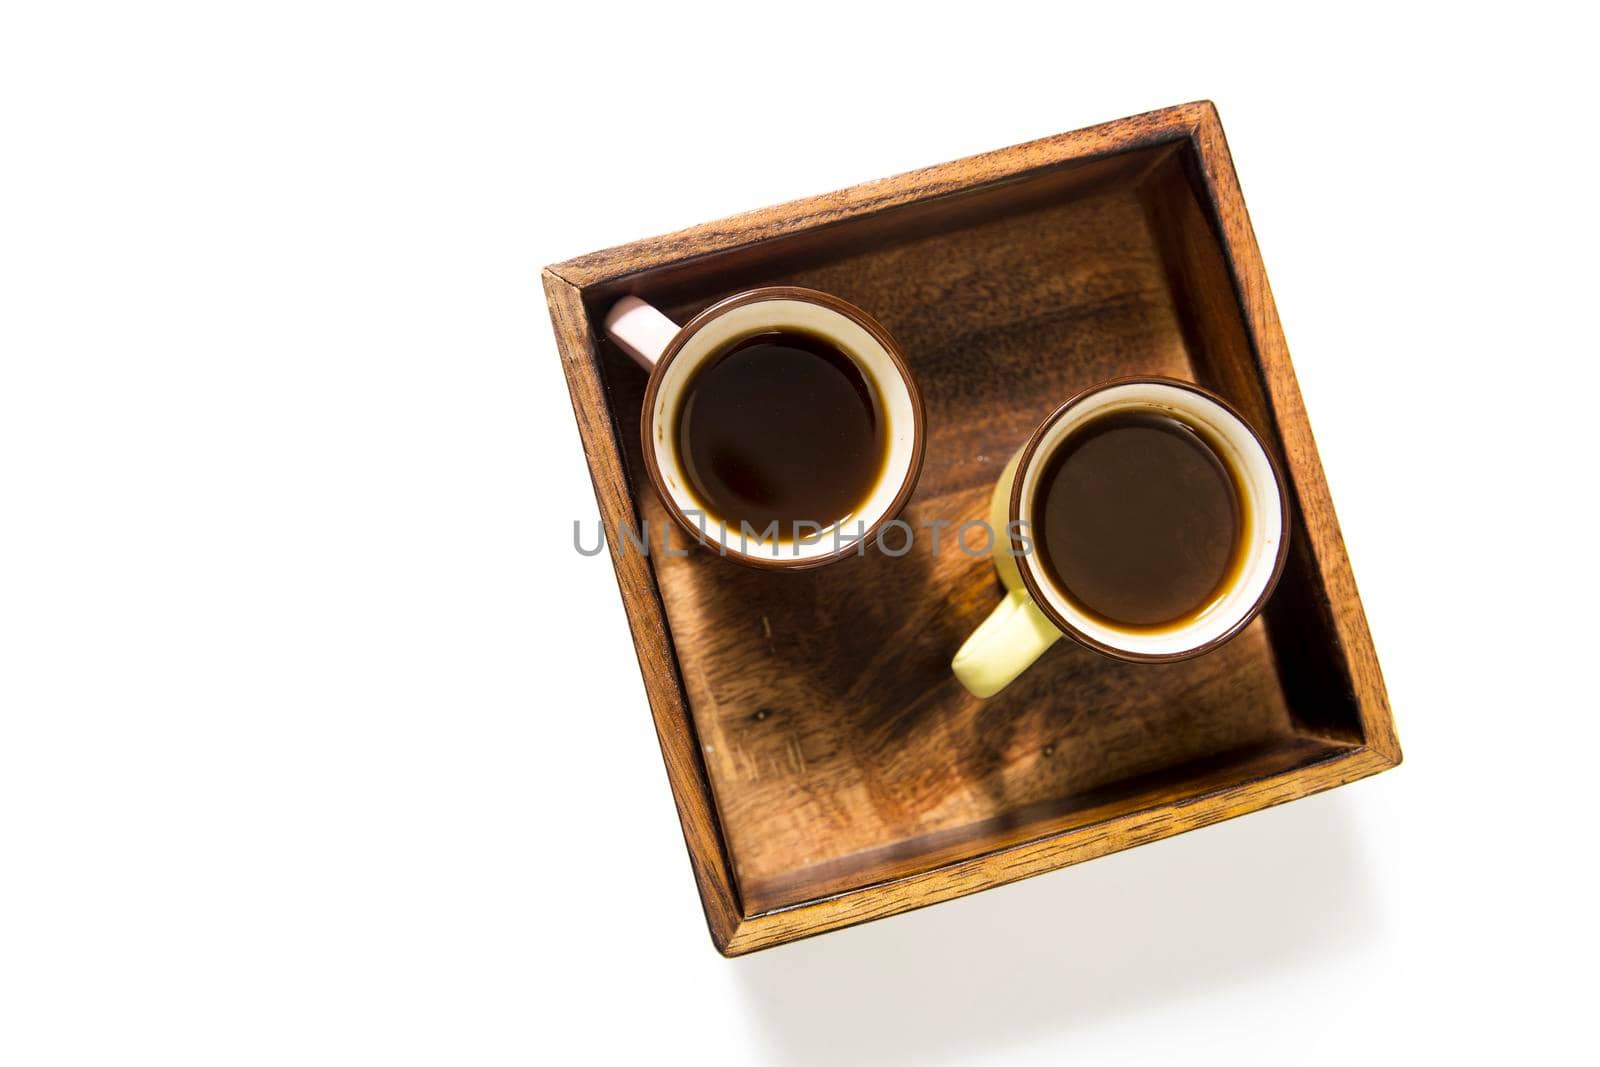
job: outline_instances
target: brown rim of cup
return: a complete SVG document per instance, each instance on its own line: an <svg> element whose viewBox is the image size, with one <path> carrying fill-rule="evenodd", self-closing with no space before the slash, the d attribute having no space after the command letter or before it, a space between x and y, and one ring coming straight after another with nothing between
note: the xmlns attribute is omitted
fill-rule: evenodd
<svg viewBox="0 0 1600 1067"><path fill-rule="evenodd" d="M743 291L715 303L690 319L671 340L650 374L643 402L641 433L644 459L649 479L669 514L697 543L737 564L771 570L804 570L822 566L856 554L859 546L875 536L887 522L898 517L911 497L921 473L925 443L925 415L922 395L897 343L879 323L860 308L831 294L796 286L771 286ZM734 309L749 304L781 299L794 300L820 305L846 316L867 331L886 352L908 391L912 408L913 453L904 478L890 506L857 538L827 554L802 558L769 557L722 551L722 545L716 538L703 535L698 524L692 522L665 488L653 446L653 414L659 386L665 371L693 335L711 321Z"/></svg>
<svg viewBox="0 0 1600 1067"><path fill-rule="evenodd" d="M1082 632L1050 604L1030 567L1019 562L1017 569L1032 601L1046 617L1069 637L1088 648L1116 659L1132 662L1172 662L1196 657L1214 650L1237 635L1260 613L1278 584L1286 565L1290 535L1288 488L1281 467L1259 431L1230 403L1208 389L1184 380L1162 376L1126 376L1107 380L1077 392L1047 416L1026 442L1018 462L1007 514L1009 524L1019 522L1024 472L1031 466L1046 433L1077 404L1103 390L1133 384L1153 384L1181 388L1216 404L1239 420L1263 452L1279 489L1280 539L1272 574L1253 606L1225 631L1196 648L1173 653L1140 653L1112 647ZM1013 534L1010 538L1012 553L1022 559L1022 540Z"/></svg>

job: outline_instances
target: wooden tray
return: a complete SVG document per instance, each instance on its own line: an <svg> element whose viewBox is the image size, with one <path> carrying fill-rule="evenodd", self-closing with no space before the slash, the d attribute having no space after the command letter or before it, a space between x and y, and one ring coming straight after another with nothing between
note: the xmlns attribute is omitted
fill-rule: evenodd
<svg viewBox="0 0 1600 1067"><path fill-rule="evenodd" d="M544 271L548 302L663 753L715 946L730 956L981 890L1333 787L1396 765L1401 758L1379 669L1275 309L1216 111L1205 101L1129 118L576 258ZM1163 374L1199 381L1233 401L1277 449L1291 483L1292 558L1264 617L1217 653L1169 666L1118 663L1062 641L1001 695L983 703L967 695L948 671L950 656L1001 596L990 560L921 544L901 559L869 553L816 571L777 574L741 567L699 550L679 559L619 552L617 527L667 519L643 472L638 431L645 375L596 331L606 307L634 292L681 320L732 292L764 284L797 284L832 292L866 309L897 337L926 395L928 427L926 464L907 521L980 518L1001 467L1045 414L1077 389L1118 374Z"/></svg>

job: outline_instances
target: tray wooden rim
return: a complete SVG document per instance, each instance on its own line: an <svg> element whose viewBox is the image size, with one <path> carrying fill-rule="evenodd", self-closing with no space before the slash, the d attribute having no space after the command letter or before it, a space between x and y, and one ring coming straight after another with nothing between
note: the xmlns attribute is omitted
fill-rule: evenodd
<svg viewBox="0 0 1600 1067"><path fill-rule="evenodd" d="M1037 171L1146 147L1186 143L1192 149L1264 388L1273 430L1283 445L1287 476L1300 496L1311 552L1331 605L1336 635L1354 690L1366 744L1335 751L1324 759L1154 809L1131 812L905 877L768 912L746 915L741 905L653 571L646 557L610 548L669 779L714 945L726 956L737 955L990 888L1309 795L1388 769L1402 761L1386 691L1276 309L1216 108L1199 100L740 215L571 259L544 269L542 280L602 520L610 530L639 520L628 486L618 429L608 410L593 330L582 299L587 289L615 289L633 275L920 201L1026 178Z"/></svg>

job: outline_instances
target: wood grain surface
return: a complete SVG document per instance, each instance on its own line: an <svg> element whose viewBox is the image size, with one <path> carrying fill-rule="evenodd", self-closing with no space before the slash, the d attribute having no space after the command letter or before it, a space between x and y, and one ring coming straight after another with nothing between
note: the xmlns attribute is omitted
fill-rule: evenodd
<svg viewBox="0 0 1600 1067"><path fill-rule="evenodd" d="M1269 805L1378 771L1400 760L1383 687L1272 302L1213 107L1194 103L576 259L546 271L546 291L647 689L714 942L730 955L955 896ZM1168 374L1199 381L1235 402L1280 454L1291 482L1294 553L1267 614L1217 653L1172 665L1122 664L1062 641L1019 681L988 702L973 699L949 676L949 657L1001 596L989 560L954 543L958 524L982 516L999 470L1036 424L1074 391L1117 374ZM666 529L666 513L645 480L637 433L645 376L593 328L612 299L633 291L680 320L739 289L782 282L827 290L866 309L896 336L924 392L929 424L924 474L904 518L918 528L916 548L898 559L874 551L816 571L778 574L739 567L704 551L645 558L613 534L619 524ZM925 522L946 522L937 555Z"/></svg>

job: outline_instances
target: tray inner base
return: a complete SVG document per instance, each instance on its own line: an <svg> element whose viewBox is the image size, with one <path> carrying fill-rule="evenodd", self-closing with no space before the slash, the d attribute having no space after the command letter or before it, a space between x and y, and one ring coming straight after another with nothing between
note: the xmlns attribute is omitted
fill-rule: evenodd
<svg viewBox="0 0 1600 1067"><path fill-rule="evenodd" d="M1185 150L1160 146L1061 169L662 270L629 286L681 320L733 291L765 284L799 284L835 293L869 310L898 338L926 395L928 431L925 471L906 514L919 544L900 559L873 553L815 571L780 575L739 567L701 551L652 561L745 914L755 915L1310 764L1362 743L1355 705L1309 557L1296 551L1268 613L1217 653L1179 664L1123 665L1062 641L999 697L977 702L949 676L948 659L1001 595L989 560L952 546L958 524L984 515L993 483L1011 454L1049 411L1077 390L1118 374L1163 374L1197 381L1230 398L1272 440L1274 431L1213 226ZM667 517L644 476L637 431L645 377L607 343L600 354L640 514L657 540ZM936 556L926 523L947 521ZM591 294L596 321L615 293Z"/></svg>

